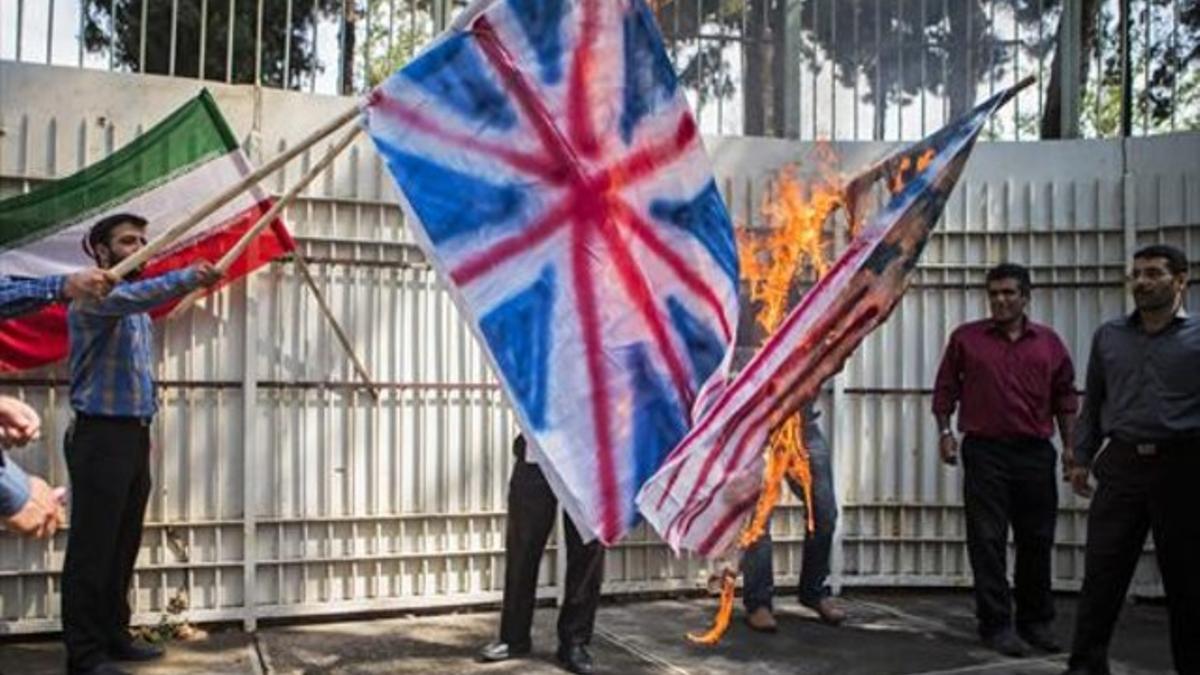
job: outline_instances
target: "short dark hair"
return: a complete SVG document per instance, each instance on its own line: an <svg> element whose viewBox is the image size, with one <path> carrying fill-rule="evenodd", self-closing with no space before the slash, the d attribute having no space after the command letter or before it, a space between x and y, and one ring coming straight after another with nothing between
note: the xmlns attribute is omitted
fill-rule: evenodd
<svg viewBox="0 0 1200 675"><path fill-rule="evenodd" d="M1001 263L990 269L986 276L986 283L1006 279L1013 279L1017 281L1021 295L1029 298L1031 290L1031 279L1029 271L1026 267L1015 263Z"/></svg>
<svg viewBox="0 0 1200 675"><path fill-rule="evenodd" d="M122 224L130 223L140 228L145 228L148 223L147 219L135 214L122 212L113 214L102 218L92 225L83 243L83 247L86 254L93 259L97 258L95 251L97 244L110 245L112 231Z"/></svg>
<svg viewBox="0 0 1200 675"><path fill-rule="evenodd" d="M1133 259L1140 259L1161 258L1166 259L1169 271L1174 275L1188 273L1188 261L1186 255L1181 249L1165 244L1155 244L1143 247L1134 253Z"/></svg>

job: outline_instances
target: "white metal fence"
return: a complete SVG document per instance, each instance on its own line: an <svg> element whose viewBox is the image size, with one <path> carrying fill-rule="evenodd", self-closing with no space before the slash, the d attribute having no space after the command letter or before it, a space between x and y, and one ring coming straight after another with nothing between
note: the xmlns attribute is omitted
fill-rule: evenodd
<svg viewBox="0 0 1200 675"><path fill-rule="evenodd" d="M241 620L251 627L258 618L469 604L499 600L503 576L503 535L512 419L479 350L404 227L389 179L369 146L360 142L286 216L335 311L384 392L379 404L357 387L350 367L289 262L275 263L158 331L164 406L154 429L154 486L135 584L137 621L157 621L173 599L186 601L190 620ZM1093 327L1127 308L1122 274L1134 246L1159 239L1175 242L1200 261L1200 134L1132 140L980 145L912 286L895 315L864 344L821 403L832 440L843 511L834 558L837 584L968 585L958 472L937 463L928 389L945 338L954 324L983 314L982 276L987 266L1008 258L1034 267L1034 317L1055 326L1072 350L1081 374ZM195 93L196 81L0 62L0 196L21 191L96 161ZM0 633L54 630L57 624L64 537L40 544L0 536ZM251 142L252 154L268 157L350 104L347 99L216 84L213 92L235 130ZM759 225L761 199L775 169L810 157L815 145L781 140L715 138L707 141L729 203L741 225ZM640 531L609 553L606 593L696 588L701 563L675 559L652 534ZM62 366L0 380L0 386L39 407L47 426L43 443L15 454L22 464L60 483L67 479L59 442L68 417ZM1081 578L1085 505L1063 492L1055 562L1055 587L1072 589ZM790 504L774 522L779 583L796 583L803 512ZM883 154L890 145L840 142L832 147L848 172ZM542 593L554 595L561 568L552 550L544 564ZM1138 576L1139 592L1157 593L1152 565ZM300 175L293 166L267 184L277 192Z"/></svg>
<svg viewBox="0 0 1200 675"><path fill-rule="evenodd" d="M911 140L926 135L983 98L1032 74L1039 80L989 123L987 134L999 139L1036 139L1060 55L1058 28L1064 6L1096 7L1081 19L1098 37L1075 56L1085 63L1080 115L1083 137L1114 137L1120 134L1121 88L1120 0L657 0L651 3L703 132L840 140ZM407 60L467 5L467 0L5 0L0 3L0 59L121 72L132 72L330 94L360 93ZM1196 0L1129 0L1131 132L1142 135L1200 128L1200 76L1197 72L1200 13Z"/></svg>

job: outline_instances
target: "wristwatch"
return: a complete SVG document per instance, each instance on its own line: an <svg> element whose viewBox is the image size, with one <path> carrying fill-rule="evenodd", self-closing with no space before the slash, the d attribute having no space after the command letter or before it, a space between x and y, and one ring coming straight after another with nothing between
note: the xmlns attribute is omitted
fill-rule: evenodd
<svg viewBox="0 0 1200 675"><path fill-rule="evenodd" d="M940 429L940 436L944 437L949 436L953 436L953 432L951 428Z"/></svg>

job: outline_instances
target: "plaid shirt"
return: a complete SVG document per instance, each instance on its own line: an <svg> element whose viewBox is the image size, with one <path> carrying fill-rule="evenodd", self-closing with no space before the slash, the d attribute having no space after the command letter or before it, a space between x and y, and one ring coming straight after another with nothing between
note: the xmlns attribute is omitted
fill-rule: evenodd
<svg viewBox="0 0 1200 675"><path fill-rule="evenodd" d="M16 279L0 276L0 320L31 313L61 298L66 279L66 276L51 276L27 279Z"/></svg>
<svg viewBox="0 0 1200 675"><path fill-rule="evenodd" d="M153 363L152 326L148 310L185 294L200 285L195 271L186 268L141 281L119 284L103 300L71 303L68 312L71 381L70 400L74 411L94 415L151 418L157 410L156 394L152 376Z"/></svg>

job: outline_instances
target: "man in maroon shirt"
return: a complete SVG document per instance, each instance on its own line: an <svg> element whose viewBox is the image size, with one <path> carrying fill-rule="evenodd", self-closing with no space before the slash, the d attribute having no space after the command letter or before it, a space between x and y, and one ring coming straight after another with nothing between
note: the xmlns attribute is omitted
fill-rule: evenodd
<svg viewBox="0 0 1200 675"><path fill-rule="evenodd" d="M1051 328L1031 322L1024 314L1030 297L1030 278L1027 268L1006 262L989 271L986 282L991 318L960 325L951 335L936 377L933 408L940 433L939 450L944 463L956 465L960 448L949 420L957 407L959 431L963 434L964 499L969 557L975 577L976 610L980 634L987 646L1010 656L1028 655L1028 644L1051 653L1061 650L1052 628L1054 609L1051 593L1051 560L1057 505L1053 427L1056 417L1064 448L1072 448L1073 418L1078 406L1072 361L1063 343ZM1010 592L1006 572L1006 546L1011 523L1016 547L1014 592ZM1015 633L1012 613L1013 595L1016 606Z"/></svg>

